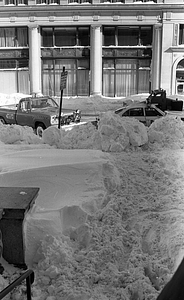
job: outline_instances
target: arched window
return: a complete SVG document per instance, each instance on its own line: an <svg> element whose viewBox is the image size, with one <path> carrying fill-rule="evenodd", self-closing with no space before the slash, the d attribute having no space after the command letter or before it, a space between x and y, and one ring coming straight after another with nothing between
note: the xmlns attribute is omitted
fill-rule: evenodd
<svg viewBox="0 0 184 300"><path fill-rule="evenodd" d="M176 68L176 88L177 94L184 94L184 59L183 59L180 61L179 62Z"/></svg>

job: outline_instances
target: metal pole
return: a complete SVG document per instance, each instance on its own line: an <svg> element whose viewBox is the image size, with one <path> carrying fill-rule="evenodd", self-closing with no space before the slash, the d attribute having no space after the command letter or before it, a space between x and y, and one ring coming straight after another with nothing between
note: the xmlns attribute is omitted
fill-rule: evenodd
<svg viewBox="0 0 184 300"><path fill-rule="evenodd" d="M26 279L27 293L27 300L31 300L32 299L31 294L31 279L29 275Z"/></svg>
<svg viewBox="0 0 184 300"><path fill-rule="evenodd" d="M59 114L59 118L58 123L59 121L58 125L58 129L60 129L61 118L62 106L63 91L63 90L62 88L61 92L60 101ZM63 67L63 72L65 72L65 67Z"/></svg>

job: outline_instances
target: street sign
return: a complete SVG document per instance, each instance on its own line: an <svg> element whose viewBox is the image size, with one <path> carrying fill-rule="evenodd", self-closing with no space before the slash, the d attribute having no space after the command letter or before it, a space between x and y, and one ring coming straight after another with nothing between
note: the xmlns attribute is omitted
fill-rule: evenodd
<svg viewBox="0 0 184 300"><path fill-rule="evenodd" d="M68 72L69 71L63 71L61 74L60 91L61 90L62 90L66 88L66 83Z"/></svg>

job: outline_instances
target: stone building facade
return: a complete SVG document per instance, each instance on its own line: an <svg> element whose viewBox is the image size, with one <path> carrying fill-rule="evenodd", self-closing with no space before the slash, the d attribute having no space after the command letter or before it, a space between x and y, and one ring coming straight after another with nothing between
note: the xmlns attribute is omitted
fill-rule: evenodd
<svg viewBox="0 0 184 300"><path fill-rule="evenodd" d="M153 89L161 88L166 89L168 94L184 94L184 1L172 0L137 1L131 0L0 0L0 93L41 93L53 96L60 96L60 79L63 68L68 71L67 86L64 92L64 96L76 96L99 95L110 97L128 96L132 94L148 92Z"/></svg>

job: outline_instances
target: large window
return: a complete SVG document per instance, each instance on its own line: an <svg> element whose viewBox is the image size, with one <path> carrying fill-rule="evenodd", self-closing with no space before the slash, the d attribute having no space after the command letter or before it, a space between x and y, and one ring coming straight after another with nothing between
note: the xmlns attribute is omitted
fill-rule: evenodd
<svg viewBox="0 0 184 300"><path fill-rule="evenodd" d="M152 2L157 3L157 0L141 0L142 3L143 1L143 3L146 2ZM140 2L141 1L140 0L135 0L132 2Z"/></svg>
<svg viewBox="0 0 184 300"><path fill-rule="evenodd" d="M103 55L103 95L112 97L117 96L126 96L139 93L149 92L150 84L150 68L152 52L152 26L147 25L135 26L103 26L103 47L102 51Z"/></svg>
<svg viewBox="0 0 184 300"><path fill-rule="evenodd" d="M44 5L42 4L48 5L46 4L55 5L60 4L60 0L36 0L36 4L39 5Z"/></svg>
<svg viewBox="0 0 184 300"><path fill-rule="evenodd" d="M126 96L139 93L149 92L150 65L151 60L131 59L120 59L103 59L103 95L111 97L118 96Z"/></svg>
<svg viewBox="0 0 184 300"><path fill-rule="evenodd" d="M56 27L42 27L41 31L42 41L42 63L43 85L42 89L44 94L59 96L61 91L60 90L60 78L63 67L68 71L67 84L66 89L64 89L64 94L68 96L84 96L89 95L89 65L90 57L89 53L90 39L90 30L89 26L58 26Z"/></svg>
<svg viewBox="0 0 184 300"><path fill-rule="evenodd" d="M106 46L150 46L152 43L152 26L104 26L103 31L103 45Z"/></svg>
<svg viewBox="0 0 184 300"><path fill-rule="evenodd" d="M6 93L14 93L15 91L20 93L24 93L28 94L30 92L29 85L29 77L28 66L29 64L28 59L3 59L5 60L0 59L0 76L1 88L1 92Z"/></svg>
<svg viewBox="0 0 184 300"><path fill-rule="evenodd" d="M64 95L71 96L84 96L89 95L89 59L48 59L44 59L42 65L43 73L42 71L43 77L43 93L47 95L54 96L60 96L61 91L60 90L60 81L61 73L64 67L68 72L66 89L64 89Z"/></svg>
<svg viewBox="0 0 184 300"><path fill-rule="evenodd" d="M68 0L68 4L76 4L74 3L78 4L87 3L91 4L92 2L92 0Z"/></svg>
<svg viewBox="0 0 184 300"><path fill-rule="evenodd" d="M182 59L178 64L176 70L176 93L180 94L184 94L184 59Z"/></svg>
<svg viewBox="0 0 184 300"><path fill-rule="evenodd" d="M8 27L2 28L1 26L0 31L0 47L27 47L28 45L28 33L27 28L23 27Z"/></svg>
<svg viewBox="0 0 184 300"><path fill-rule="evenodd" d="M117 3L115 2L121 3L119 2L124 3L125 3L125 0L101 0L100 3Z"/></svg>
<svg viewBox="0 0 184 300"><path fill-rule="evenodd" d="M28 0L5 0L5 5L11 5L9 6L14 5L28 5Z"/></svg>
<svg viewBox="0 0 184 300"><path fill-rule="evenodd" d="M89 27L85 26L73 27L68 27L70 26L66 27L43 27L41 32L42 38L42 46L45 47L64 47L83 46L89 46L90 44L90 40Z"/></svg>

